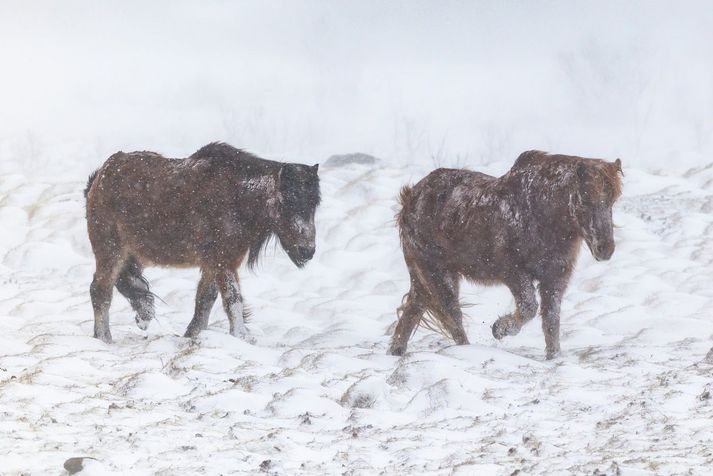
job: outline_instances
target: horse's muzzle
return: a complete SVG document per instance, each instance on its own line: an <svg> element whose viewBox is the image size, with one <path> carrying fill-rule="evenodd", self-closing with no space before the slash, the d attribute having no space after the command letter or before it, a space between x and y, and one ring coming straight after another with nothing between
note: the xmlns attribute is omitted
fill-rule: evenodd
<svg viewBox="0 0 713 476"><path fill-rule="evenodd" d="M315 246L298 246L291 247L288 251L288 255L293 262L298 268L302 268L307 262L311 260L315 253Z"/></svg>
<svg viewBox="0 0 713 476"><path fill-rule="evenodd" d="M144 331L148 329L150 322L150 320L146 320L142 319L137 316L136 318L135 316L135 321L140 330L144 330Z"/></svg>
<svg viewBox="0 0 713 476"><path fill-rule="evenodd" d="M615 246L612 242L611 244L600 244L592 248L591 251L594 258L598 261L606 261L610 259L613 254L615 250Z"/></svg>
<svg viewBox="0 0 713 476"><path fill-rule="evenodd" d="M312 259L315 253L315 246L297 246L295 251L300 261L306 262Z"/></svg>

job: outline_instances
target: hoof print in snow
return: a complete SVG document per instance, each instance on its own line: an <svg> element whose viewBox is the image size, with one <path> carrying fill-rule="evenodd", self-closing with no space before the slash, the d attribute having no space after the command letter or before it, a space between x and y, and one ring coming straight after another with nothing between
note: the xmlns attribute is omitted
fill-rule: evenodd
<svg viewBox="0 0 713 476"><path fill-rule="evenodd" d="M261 472L267 472L271 469L272 465L272 461L268 459L269 460L266 460L262 461L259 468Z"/></svg>
<svg viewBox="0 0 713 476"><path fill-rule="evenodd" d="M704 362L709 364L713 364L713 348L711 348L707 354L704 359Z"/></svg>
<svg viewBox="0 0 713 476"><path fill-rule="evenodd" d="M311 425L311 416L309 412L305 412L304 414L300 415L299 414L300 424L303 425Z"/></svg>
<svg viewBox="0 0 713 476"><path fill-rule="evenodd" d="M529 449L530 453L536 456L540 456L541 442L531 434L523 435L522 440L523 446L528 449Z"/></svg>
<svg viewBox="0 0 713 476"><path fill-rule="evenodd" d="M592 472L593 476L621 476L622 473L617 463L613 461L611 465L607 470L602 471L597 468Z"/></svg>
<svg viewBox="0 0 713 476"><path fill-rule="evenodd" d="M373 407L376 400L374 396L366 393L362 393L358 391L354 391L350 388L342 397L340 402L343 406L353 408L367 409Z"/></svg>
<svg viewBox="0 0 713 476"><path fill-rule="evenodd" d="M345 407L352 408L368 409L373 407L379 398L383 397L382 391L384 387L384 380L374 377L366 377L351 385L342 396L340 400L340 404Z"/></svg>
<svg viewBox="0 0 713 476"><path fill-rule="evenodd" d="M373 396L366 394L360 394L353 399L351 403L353 408L370 408L374 406L375 400Z"/></svg>

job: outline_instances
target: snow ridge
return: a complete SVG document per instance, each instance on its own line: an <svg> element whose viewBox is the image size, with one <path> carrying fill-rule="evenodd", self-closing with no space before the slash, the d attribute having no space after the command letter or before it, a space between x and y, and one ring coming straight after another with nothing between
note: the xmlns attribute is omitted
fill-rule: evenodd
<svg viewBox="0 0 713 476"><path fill-rule="evenodd" d="M116 292L111 312L115 345L93 340L88 288L94 268L84 222L83 182L74 178L40 179L16 175L0 176L0 260L0 473L58 474L68 457L89 456L84 474L475 474L704 474L713 463L712 361L704 359L713 344L713 166L694 169L683 175L627 169L623 196L615 208L617 250L610 262L596 263L584 249L562 307L562 358L546 363L539 317L517 336L496 343L488 327L514 304L506 289L464 286L465 322L472 345L459 347L436 334L419 329L402 359L385 355L396 309L409 283L393 220L399 186L418 179L428 171L356 164L321 170L323 202L317 214L317 256L304 270L296 270L281 250L269 254L255 275L241 269L243 293L254 314L250 326L256 345L228 336L226 316L216 304L209 328L196 341L180 337L192 315L197 270L149 270L154 290L164 301L147 333L136 328L129 304ZM505 164L492 164L488 173L508 169Z"/></svg>

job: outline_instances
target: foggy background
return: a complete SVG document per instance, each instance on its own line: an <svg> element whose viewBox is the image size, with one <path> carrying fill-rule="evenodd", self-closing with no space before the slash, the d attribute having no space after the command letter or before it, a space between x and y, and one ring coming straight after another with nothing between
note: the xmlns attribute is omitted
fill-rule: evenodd
<svg viewBox="0 0 713 476"><path fill-rule="evenodd" d="M0 172L53 173L70 170L85 173L118 150L152 149L170 156L186 156L209 141L222 140L270 158L318 163L334 153L366 152L399 166L414 162L474 167L493 161L512 162L520 152L531 148L612 159L620 156L626 166L684 168L713 162L713 8L709 2L587 2L257 1L253 2L95 1L29 2L1 0L0 5Z"/></svg>

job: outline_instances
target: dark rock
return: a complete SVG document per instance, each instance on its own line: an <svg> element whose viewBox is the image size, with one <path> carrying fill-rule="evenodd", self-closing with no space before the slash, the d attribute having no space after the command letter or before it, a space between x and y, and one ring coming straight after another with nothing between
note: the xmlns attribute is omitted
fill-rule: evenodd
<svg viewBox="0 0 713 476"><path fill-rule="evenodd" d="M370 155L362 153L350 153L348 154L338 154L330 156L324 163L325 166L334 167L339 167L351 164L371 165L376 164L380 160Z"/></svg>
<svg viewBox="0 0 713 476"><path fill-rule="evenodd" d="M73 457L66 460L63 465L65 470L71 475L79 472L83 470L84 461L84 457Z"/></svg>

